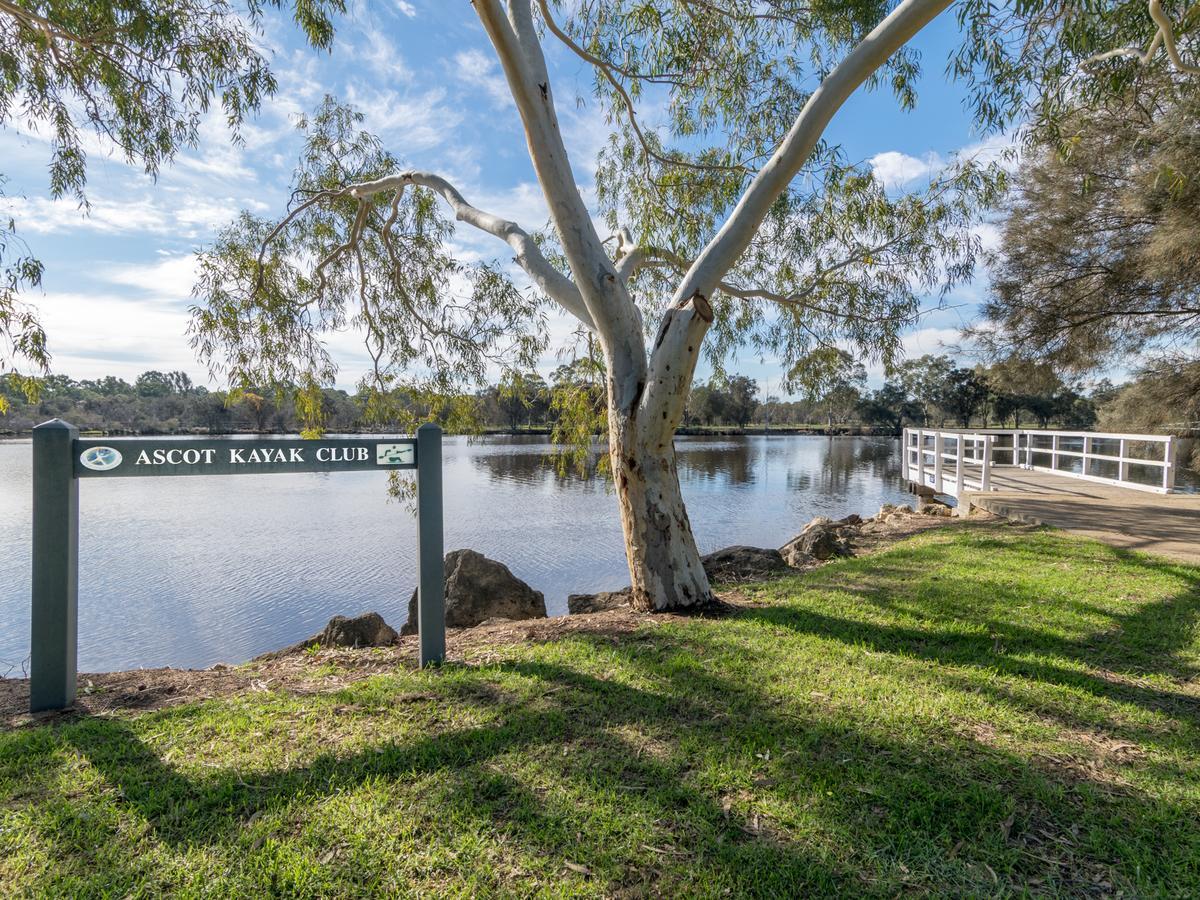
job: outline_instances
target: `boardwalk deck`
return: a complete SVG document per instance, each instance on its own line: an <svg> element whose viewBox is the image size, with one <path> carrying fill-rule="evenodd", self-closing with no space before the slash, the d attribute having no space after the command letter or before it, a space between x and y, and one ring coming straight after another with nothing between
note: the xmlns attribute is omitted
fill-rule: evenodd
<svg viewBox="0 0 1200 900"><path fill-rule="evenodd" d="M992 492L966 492L959 501L1014 520L1054 526L1100 540L1111 545L1155 553L1183 562L1200 565L1200 494L1158 494L1042 472L997 466L992 472Z"/></svg>

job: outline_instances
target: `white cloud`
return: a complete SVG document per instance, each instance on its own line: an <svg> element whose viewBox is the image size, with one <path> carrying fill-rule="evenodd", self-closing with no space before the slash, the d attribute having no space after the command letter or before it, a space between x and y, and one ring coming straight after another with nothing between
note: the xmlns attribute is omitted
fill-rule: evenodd
<svg viewBox="0 0 1200 900"><path fill-rule="evenodd" d="M958 329L942 327L925 327L905 335L902 339L905 358L916 358L926 354L939 354L947 352L961 341L961 335Z"/></svg>
<svg viewBox="0 0 1200 900"><path fill-rule="evenodd" d="M897 151L887 151L874 155L868 160L876 177L890 190L903 187L920 179L930 178L948 167L956 160L971 160L980 164L998 163L1011 171L1016 167L1018 159L1016 152L1017 146L1014 134L1000 134L962 147L945 158L933 150L920 157Z"/></svg>
<svg viewBox="0 0 1200 900"><path fill-rule="evenodd" d="M363 112L367 129L384 138L394 152L402 158L451 143L455 130L464 118L460 110L445 105L446 90L437 88L411 98L393 90L374 90L352 85L347 92L349 102Z"/></svg>
<svg viewBox="0 0 1200 900"><path fill-rule="evenodd" d="M87 231L108 234L150 233L185 238L205 237L234 218L244 204L234 198L202 196L188 192L175 197L172 192L161 190L153 194L119 201L106 196L92 195L90 211L83 211L73 200L38 197L30 198L10 198L3 204L9 214L15 217L23 231L33 234L60 234Z"/></svg>
<svg viewBox="0 0 1200 900"><path fill-rule="evenodd" d="M928 177L943 167L944 163L939 155L931 152L921 159L898 151L886 151L870 158L869 162L875 175L887 189L899 188L919 179Z"/></svg>
<svg viewBox="0 0 1200 900"><path fill-rule="evenodd" d="M1014 171L1019 162L1019 152L1020 146L1015 133L1006 133L991 136L981 141L964 146L955 155L962 159L973 159L981 164L1000 163L1007 170Z"/></svg>
<svg viewBox="0 0 1200 900"><path fill-rule="evenodd" d="M955 358L957 365L970 367L974 361L961 356L955 349L962 341L961 332L957 328L929 326L915 330L904 335L901 340L902 350L899 357L899 361L915 359L927 354L932 355L940 355L947 354ZM883 365L877 362L866 366L869 388L876 388L881 386L886 377Z"/></svg>
<svg viewBox="0 0 1200 900"><path fill-rule="evenodd" d="M385 76L393 81L411 81L412 74L406 65L399 49L387 38L380 27L365 27L365 47L357 48L357 55L370 69L375 76Z"/></svg>
<svg viewBox="0 0 1200 900"><path fill-rule="evenodd" d="M111 284L135 287L154 294L159 297L183 301L189 297L196 278L198 258L195 254L174 255L166 253L158 263L114 266L103 271L99 277Z"/></svg>
<svg viewBox="0 0 1200 900"><path fill-rule="evenodd" d="M482 90L495 106L511 108L514 104L508 86L495 58L475 48L455 53L452 65L457 78L466 85Z"/></svg>
<svg viewBox="0 0 1200 900"><path fill-rule="evenodd" d="M413 4L404 0L395 0L395 4L399 12L410 18L415 18L417 15L417 11Z"/></svg>
<svg viewBox="0 0 1200 900"><path fill-rule="evenodd" d="M999 248L1001 241L1001 231L997 224L993 222L980 222L973 227L972 231L979 240L983 250L987 252L995 251Z"/></svg>
<svg viewBox="0 0 1200 900"><path fill-rule="evenodd" d="M115 293L50 293L39 299L38 310L49 336L55 371L77 378L95 378L110 374L131 380L147 369L186 371L202 384L208 380L196 361L186 339L187 315L182 305Z"/></svg>
<svg viewBox="0 0 1200 900"><path fill-rule="evenodd" d="M51 234L76 231L92 231L122 233L160 229L163 224L161 213L148 203L135 201L119 204L110 204L94 198L89 215L72 200L35 197L30 198L10 198L5 203L6 211L18 221L23 231L35 234Z"/></svg>

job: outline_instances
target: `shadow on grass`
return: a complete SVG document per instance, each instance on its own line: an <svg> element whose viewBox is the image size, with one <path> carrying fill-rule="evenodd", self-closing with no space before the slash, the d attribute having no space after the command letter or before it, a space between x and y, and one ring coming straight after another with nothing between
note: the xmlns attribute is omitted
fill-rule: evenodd
<svg viewBox="0 0 1200 900"><path fill-rule="evenodd" d="M124 718L86 718L2 736L0 770L29 780L18 802L38 797L35 823L63 861L36 889L52 895L83 882L91 893L153 893L163 887L152 863L118 851L130 814L173 853L215 856L234 869L261 851L250 836L255 821L271 815L321 822L321 837L292 835L293 850L324 872L326 893L375 892L389 875L420 882L385 828L363 838L353 865L319 862L328 844L369 826L352 818L330 821L321 806L361 791L383 790L387 802L403 802L392 828L409 830L425 846L446 848L441 884L470 892L521 891L520 877L488 870L488 853L517 857L547 884L618 893L891 895L910 889L952 894L1032 891L1055 894L1157 893L1200 880L1200 832L1195 773L1162 767L1176 800L1077 770L1061 770L947 728L896 730L807 702L788 702L753 678L753 660L736 677L721 668L739 639L773 640L765 626L943 664L942 682L986 692L1031 714L1071 718L1044 694L1035 701L969 677L982 667L1038 685L1067 686L1165 714L1193 732L1200 724L1195 698L1070 668L1068 662L1145 668L1144 642L1162 642L1162 672L1189 672L1183 655L1200 611L1196 575L1172 568L1190 581L1186 593L1114 616L1120 627L1068 638L997 618L984 634L955 632L949 624L963 604L954 578L903 600L907 611L925 604L927 628L840 619L797 603L745 611L733 620L644 629L620 639L582 632L560 642L565 659L578 650L580 665L547 661L538 647L514 651L528 658L482 666L458 666L416 676L429 697L401 710L406 722L429 720L425 737L387 737L396 709L368 721L381 735L368 746L256 772L225 765L203 775L175 768L144 735L205 717L211 704ZM859 560L855 595L882 608L898 608L884 585L935 560L923 547L911 563ZM336 737L339 706L391 690L391 681L374 679L304 703L330 713ZM288 892L269 860L240 870L240 890ZM82 755L115 795L77 791L66 749ZM287 698L263 696L239 711L269 732ZM805 577L805 590L839 582L834 566ZM978 587L1007 602L1012 585L984 580ZM1130 737L1151 744L1162 735L1143 727ZM118 852L98 852L97 833L114 842ZM478 725L443 725L454 711Z"/></svg>
<svg viewBox="0 0 1200 900"><path fill-rule="evenodd" d="M381 742L358 753L320 755L306 765L256 774L221 768L208 777L184 776L145 744L131 723L116 718L88 718L59 726L58 736L85 757L162 842L180 851L199 847L236 857L252 851L242 830L262 813L286 811L374 784L423 785L406 805L431 843L451 842L456 834L481 834L565 874L567 863L585 866L605 893L664 887L705 893L713 886L755 896L891 893L907 885L950 891L995 885L988 869L1010 886L1038 883L1072 892L1099 879L1135 878L1144 887L1164 875L1163 854L1195 859L1199 837L1184 808L1171 811L1137 792L1080 793L1074 784L1029 767L1028 760L964 738L939 746L918 736L881 736L850 723L791 712L767 701L755 687L682 662L677 638L650 633L615 647L599 637L579 637L656 685L650 690L603 679L554 663L524 661L447 674L476 679L470 685L430 676L440 701L495 714L494 724L448 730L403 743ZM92 814L81 804L58 803L50 838L64 857L118 893L145 886L137 866L101 861L84 840ZM1124 847L1089 848L1078 841L1079 825L1125 821ZM514 676L557 689L532 699L487 687ZM402 861L380 857L349 878L376 878ZM37 751L44 738L32 734L24 752L15 734L6 756ZM200 712L187 709L145 716L162 722ZM657 744L658 752L646 754L631 732ZM533 759L546 784L522 767ZM1053 866L1037 860L1050 851L1059 858Z"/></svg>

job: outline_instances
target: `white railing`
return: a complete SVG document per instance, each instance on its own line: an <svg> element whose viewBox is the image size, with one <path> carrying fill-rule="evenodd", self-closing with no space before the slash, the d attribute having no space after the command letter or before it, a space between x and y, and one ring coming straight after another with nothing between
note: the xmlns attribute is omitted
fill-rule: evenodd
<svg viewBox="0 0 1200 900"><path fill-rule="evenodd" d="M904 428L902 439L902 474L906 481L929 486L936 492L960 496L969 491L991 491L993 468L1015 467L1165 494L1173 491L1176 468L1176 442L1172 436L1033 430Z"/></svg>

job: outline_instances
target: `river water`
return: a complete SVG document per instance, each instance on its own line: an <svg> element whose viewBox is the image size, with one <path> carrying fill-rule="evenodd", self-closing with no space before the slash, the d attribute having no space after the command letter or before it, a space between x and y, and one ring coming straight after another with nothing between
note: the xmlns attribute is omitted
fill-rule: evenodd
<svg viewBox="0 0 1200 900"><path fill-rule="evenodd" d="M415 581L415 521L405 505L389 501L382 472L90 480L80 483L79 661L82 672L154 666L200 667L219 662L239 662L315 634L332 615L377 610L395 628L404 622ZM603 480L558 475L543 437L491 437L474 441L452 436L444 447L445 534L447 550L468 547L501 561L545 596L550 615L565 613L567 593L615 589L629 584L615 498ZM866 437L748 436L678 439L679 471L691 519L702 553L733 544L780 546L815 515L872 514L883 502L909 502L900 482L898 440ZM0 441L0 674L19 675L29 653L31 445L28 440Z"/></svg>

